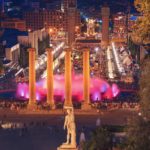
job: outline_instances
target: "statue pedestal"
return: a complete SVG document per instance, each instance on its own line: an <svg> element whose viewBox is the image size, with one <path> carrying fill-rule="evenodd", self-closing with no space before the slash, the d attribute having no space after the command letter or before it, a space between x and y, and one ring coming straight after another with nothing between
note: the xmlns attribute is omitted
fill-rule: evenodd
<svg viewBox="0 0 150 150"><path fill-rule="evenodd" d="M59 145L61 146L56 149L58 150L78 150L77 146L75 145L65 144L61 144L63 145Z"/></svg>
<svg viewBox="0 0 150 150"><path fill-rule="evenodd" d="M68 147L64 148L66 147L61 148L63 147L58 147L57 150L78 150L78 148L68 148L70 147L66 148Z"/></svg>
<svg viewBox="0 0 150 150"><path fill-rule="evenodd" d="M73 107L71 106L67 106L63 107L67 110L67 115L65 116L64 129L67 128L67 141L58 147L57 150L78 150L76 142L76 128L75 124L74 115Z"/></svg>
<svg viewBox="0 0 150 150"><path fill-rule="evenodd" d="M58 147L57 150L78 150L78 148L64 148Z"/></svg>

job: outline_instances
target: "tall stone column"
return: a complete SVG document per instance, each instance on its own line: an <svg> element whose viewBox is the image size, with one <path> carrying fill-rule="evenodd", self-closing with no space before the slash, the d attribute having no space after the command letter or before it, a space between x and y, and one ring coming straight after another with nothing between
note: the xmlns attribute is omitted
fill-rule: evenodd
<svg viewBox="0 0 150 150"><path fill-rule="evenodd" d="M102 46L107 47L109 43L109 23L110 9L108 6L105 6L101 8L102 20Z"/></svg>
<svg viewBox="0 0 150 150"><path fill-rule="evenodd" d="M67 30L66 28L67 34L68 44L71 48L72 46L72 45L75 41L75 32L76 20L76 16L77 10L75 6L71 4L70 4L66 12L66 16L67 20L66 18L67 23L66 21L67 25L66 23Z"/></svg>
<svg viewBox="0 0 150 150"><path fill-rule="evenodd" d="M89 109L90 107L89 103L90 105L90 65L89 58L90 60L89 56L90 50L88 48L84 48L83 51L83 101L84 99L83 109Z"/></svg>
<svg viewBox="0 0 150 150"><path fill-rule="evenodd" d="M29 100L28 107L31 108L35 105L36 101L36 77L35 62L35 54L36 50L34 48L30 48L28 49L29 53Z"/></svg>
<svg viewBox="0 0 150 150"><path fill-rule="evenodd" d="M71 61L71 48L66 48L65 51L66 51L65 58L65 98L64 107L67 106L72 106L72 76Z"/></svg>
<svg viewBox="0 0 150 150"><path fill-rule="evenodd" d="M52 54L53 50L52 48L48 48L46 49L47 55L47 103L50 104L51 108L54 108L55 104L54 106L54 92L53 87L54 89L53 85L54 81L53 74L53 52Z"/></svg>

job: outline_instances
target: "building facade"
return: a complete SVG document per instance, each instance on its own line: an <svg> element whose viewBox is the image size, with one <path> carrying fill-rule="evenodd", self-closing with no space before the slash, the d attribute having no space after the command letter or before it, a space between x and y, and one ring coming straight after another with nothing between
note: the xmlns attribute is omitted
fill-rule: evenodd
<svg viewBox="0 0 150 150"><path fill-rule="evenodd" d="M54 27L58 29L64 27L64 16L63 12L54 10L50 11L51 10L44 10L40 11L40 10L38 11L28 11L24 13L24 20L25 20L27 25L27 29L32 30L36 30L40 29L44 27Z"/></svg>
<svg viewBox="0 0 150 150"><path fill-rule="evenodd" d="M10 47L6 47L5 50L5 55L6 59L12 61L13 63L17 63L18 65L18 62L20 54L20 46L18 42L17 44L15 44Z"/></svg>
<svg viewBox="0 0 150 150"><path fill-rule="evenodd" d="M127 40L127 36L128 32L132 31L132 29L134 25L136 20L137 20L137 16L135 15L126 14L122 13L118 13L114 15L113 18L113 37L115 37L115 40L120 40L125 41Z"/></svg>
<svg viewBox="0 0 150 150"><path fill-rule="evenodd" d="M105 6L101 8L102 22L102 46L108 46L109 42L109 22L110 12L110 8L107 6Z"/></svg>
<svg viewBox="0 0 150 150"><path fill-rule="evenodd" d="M57 30L62 29L67 32L68 28L68 23L70 20L70 18L68 16L70 11L69 7L71 6L75 7L74 8L75 26L78 26L80 28L81 21L80 17L80 13L78 9L77 8L77 1L75 0L63 0L62 3L63 9L58 10L56 9L48 10L50 9L38 10L26 11L23 16L24 16L24 20L26 21L26 25L28 30L36 30L40 29L44 27L49 28L56 28Z"/></svg>
<svg viewBox="0 0 150 150"><path fill-rule="evenodd" d="M1 27L4 28L17 29L21 31L26 31L26 22L24 20L16 19L5 19L7 20L2 20L0 24Z"/></svg>
<svg viewBox="0 0 150 150"><path fill-rule="evenodd" d="M69 7L66 13L66 30L67 34L68 44L70 46L72 46L73 42L75 42L75 34L76 20L76 9L73 5Z"/></svg>
<svg viewBox="0 0 150 150"><path fill-rule="evenodd" d="M44 27L43 29L41 29L34 31L28 32L28 35L24 36L25 35L21 36L18 36L17 38L19 43L23 45L28 47L29 46L36 49L36 54L38 57L39 53L39 43L46 39L48 36L48 34L46 30L45 29Z"/></svg>
<svg viewBox="0 0 150 150"><path fill-rule="evenodd" d="M67 9L68 9L70 4L76 7L74 8L77 8L77 0L62 0L62 9L63 11L67 11Z"/></svg>

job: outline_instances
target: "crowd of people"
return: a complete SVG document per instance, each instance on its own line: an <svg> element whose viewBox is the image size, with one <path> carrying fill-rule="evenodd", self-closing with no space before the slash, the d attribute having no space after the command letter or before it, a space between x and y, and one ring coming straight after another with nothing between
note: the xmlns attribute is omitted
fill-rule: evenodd
<svg viewBox="0 0 150 150"><path fill-rule="evenodd" d="M92 106L93 107L97 109L98 111L101 110L109 110L124 109L133 109L139 111L140 110L140 106L139 103L135 102L99 102L97 103L93 103Z"/></svg>
<svg viewBox="0 0 150 150"><path fill-rule="evenodd" d="M128 89L132 91L133 90L138 90L139 88L138 84L137 86L138 83L137 82L129 83L121 82L117 82L118 87L121 89Z"/></svg>
<svg viewBox="0 0 150 150"><path fill-rule="evenodd" d="M28 104L28 101L12 101L4 100L0 100L0 109L7 109L14 110L18 111L22 109L26 109ZM50 110L50 106L46 103L37 103L36 106L36 110Z"/></svg>
<svg viewBox="0 0 150 150"><path fill-rule="evenodd" d="M0 109L4 109L4 108L8 109L9 108L11 110L17 110L22 109L27 107L27 102L14 101L0 100Z"/></svg>
<svg viewBox="0 0 150 150"><path fill-rule="evenodd" d="M99 110L106 110L123 109L132 109L139 110L140 108L139 103L137 102L119 102L113 101L115 102L111 101L112 102L108 101L99 101L97 102L91 103L91 107L94 108L98 109ZM26 102L17 102L19 101L15 102L2 100L0 102L0 109L7 109L17 111L25 109L24 110L28 107L27 106L28 102L24 101ZM36 110L43 110L50 111L51 109L50 105L49 105L46 103L37 103L36 106ZM74 103L74 108L77 109L81 108L81 106L82 104L78 102L79 103ZM61 105L62 107L58 106L61 104L57 104L56 109L62 109L63 107L63 102Z"/></svg>

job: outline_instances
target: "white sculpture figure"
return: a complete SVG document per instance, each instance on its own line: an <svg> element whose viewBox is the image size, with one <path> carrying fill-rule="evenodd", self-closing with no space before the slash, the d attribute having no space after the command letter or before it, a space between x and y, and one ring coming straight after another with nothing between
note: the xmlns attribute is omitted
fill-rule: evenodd
<svg viewBox="0 0 150 150"><path fill-rule="evenodd" d="M86 141L84 132L82 131L80 135L80 141L79 139L80 143L81 143Z"/></svg>
<svg viewBox="0 0 150 150"><path fill-rule="evenodd" d="M73 107L65 107L65 108L67 111L67 115L65 116L64 129L64 130L67 129L67 141L60 146L60 148L76 148L76 129L74 115Z"/></svg>
<svg viewBox="0 0 150 150"><path fill-rule="evenodd" d="M101 121L99 116L96 121L96 125L98 128L101 124Z"/></svg>

